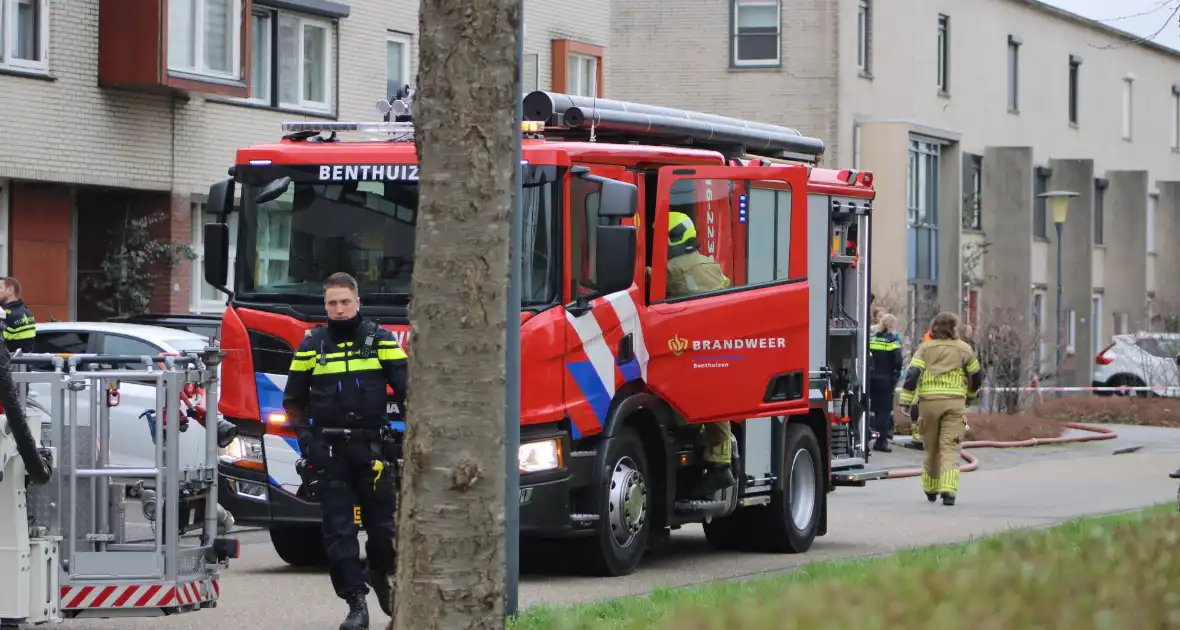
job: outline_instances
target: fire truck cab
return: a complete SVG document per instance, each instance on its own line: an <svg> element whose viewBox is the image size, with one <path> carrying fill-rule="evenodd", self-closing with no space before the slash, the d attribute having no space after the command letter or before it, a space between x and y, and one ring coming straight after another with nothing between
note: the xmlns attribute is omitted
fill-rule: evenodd
<svg viewBox="0 0 1180 630"><path fill-rule="evenodd" d="M870 217L873 196L872 173L819 168L824 144L788 128L661 107L535 91L526 96L523 150L522 357L520 480L521 533L526 553L534 540L558 545L580 556L577 565L599 575L626 575L638 566L645 552L685 524L702 523L709 542L718 548L804 553L827 528L827 495L838 485L863 485L869 452L866 428ZM294 565L322 561L318 506L304 496L293 467L299 451L280 405L287 364L305 330L325 319L319 282L332 272L347 270L360 280L366 313L405 339L417 208L417 166L410 115L385 123L288 123L282 142L241 149L231 179L213 185L209 201L220 222L206 226L206 281L229 294L222 332L225 389L220 410L239 427L238 441L222 459L222 501L240 524L268 526L279 555ZM719 263L729 285L720 290L677 297L668 294L669 214L688 214L695 226L700 252ZM731 422L735 486L708 496L694 490L703 472L703 424ZM240 212L233 287L227 286L228 221ZM382 136L348 143L337 135L351 130ZM387 110L409 111L408 97ZM242 184L240 208L235 208L235 184Z"/></svg>

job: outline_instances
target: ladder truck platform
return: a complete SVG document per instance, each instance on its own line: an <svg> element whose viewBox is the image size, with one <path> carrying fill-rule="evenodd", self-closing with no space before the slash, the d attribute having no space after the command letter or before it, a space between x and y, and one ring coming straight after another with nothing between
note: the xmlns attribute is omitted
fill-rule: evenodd
<svg viewBox="0 0 1180 630"><path fill-rule="evenodd" d="M224 355L217 345L182 355L140 356L12 354L0 343L0 549L0 629L24 628L76 618L116 618L165 616L216 607L220 596L219 575L241 551L237 539L218 535L223 523L217 501L219 448L228 436L217 430L216 411L210 412L209 426L198 445L204 456L181 463L181 433L188 430L181 404L192 391L202 390L206 409L218 409L218 367ZM153 427L154 463L150 468L122 466L111 463L111 407L117 405L120 382L147 384L156 390L154 417L162 420ZM152 537L128 535L127 516L129 509L141 510L151 525ZM139 496L143 504L127 499Z"/></svg>

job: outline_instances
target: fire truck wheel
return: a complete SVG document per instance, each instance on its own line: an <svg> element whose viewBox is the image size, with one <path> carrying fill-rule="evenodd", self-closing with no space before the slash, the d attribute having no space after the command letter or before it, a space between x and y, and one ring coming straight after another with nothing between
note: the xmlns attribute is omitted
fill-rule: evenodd
<svg viewBox="0 0 1180 630"><path fill-rule="evenodd" d="M748 516L751 527L748 533L749 538L759 550L776 553L804 553L810 548L816 536L824 501L823 464L820 447L812 429L801 422L791 422L786 426L784 446L783 478L779 489L771 495L771 503L766 507L751 508Z"/></svg>
<svg viewBox="0 0 1180 630"><path fill-rule="evenodd" d="M297 567L311 567L326 566L327 562L321 530L319 526L276 526L270 528L270 535L274 549L281 559L288 564Z"/></svg>
<svg viewBox="0 0 1180 630"><path fill-rule="evenodd" d="M651 506L649 469L642 442L637 432L629 427L624 427L618 435L610 441L605 457L606 464L609 468L605 471L602 503L599 508L600 517L593 537L582 541L583 565L595 576L621 576L630 574L638 567L646 548L651 528Z"/></svg>

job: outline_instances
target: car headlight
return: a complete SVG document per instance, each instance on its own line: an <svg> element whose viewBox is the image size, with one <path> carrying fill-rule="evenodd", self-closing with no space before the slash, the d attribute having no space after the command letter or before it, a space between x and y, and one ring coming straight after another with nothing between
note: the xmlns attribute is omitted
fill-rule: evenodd
<svg viewBox="0 0 1180 630"><path fill-rule="evenodd" d="M559 437L545 440L521 444L518 451L519 471L523 473L531 473L557 469L562 467L563 461L561 443Z"/></svg>
<svg viewBox="0 0 1180 630"><path fill-rule="evenodd" d="M221 449L220 462L230 465L247 465L252 462L256 465L263 463L263 451L262 442L260 438L238 435L225 448Z"/></svg>

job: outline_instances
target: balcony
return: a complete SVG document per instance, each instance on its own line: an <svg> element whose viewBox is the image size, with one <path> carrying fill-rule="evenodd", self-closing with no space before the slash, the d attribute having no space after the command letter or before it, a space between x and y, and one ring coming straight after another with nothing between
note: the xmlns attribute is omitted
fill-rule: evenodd
<svg viewBox="0 0 1180 630"><path fill-rule="evenodd" d="M104 87L151 92L191 92L232 97L247 97L249 92L251 37L249 26L253 0L100 0L99 33L99 83Z"/></svg>

